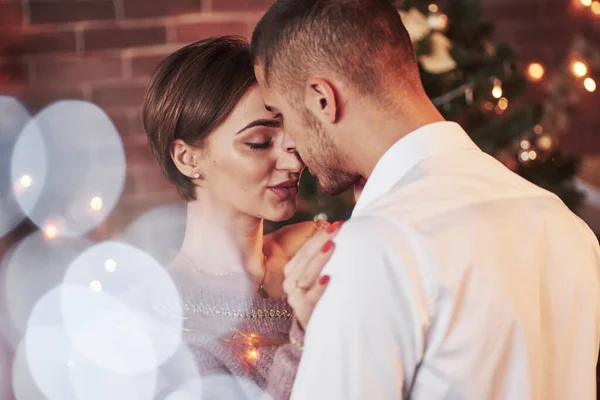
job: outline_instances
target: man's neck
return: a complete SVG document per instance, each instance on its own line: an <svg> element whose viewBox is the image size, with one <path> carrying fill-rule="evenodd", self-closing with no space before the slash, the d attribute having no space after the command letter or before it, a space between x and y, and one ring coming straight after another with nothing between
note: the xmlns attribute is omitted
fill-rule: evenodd
<svg viewBox="0 0 600 400"><path fill-rule="evenodd" d="M421 105L413 104L406 107L402 113L392 113L379 110L361 118L363 129L355 130L358 132L353 143L349 144L346 150L354 164L354 168L359 174L368 179L379 161L388 150L397 142L410 133L424 126L445 120L432 103L428 100ZM355 143L361 143L358 147Z"/></svg>

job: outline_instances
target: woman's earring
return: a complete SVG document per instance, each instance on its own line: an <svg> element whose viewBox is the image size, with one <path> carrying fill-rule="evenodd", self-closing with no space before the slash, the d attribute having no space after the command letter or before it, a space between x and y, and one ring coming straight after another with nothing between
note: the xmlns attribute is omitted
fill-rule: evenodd
<svg viewBox="0 0 600 400"><path fill-rule="evenodd" d="M200 176L200 174L198 173L196 173L192 176L196 179L198 179Z"/></svg>

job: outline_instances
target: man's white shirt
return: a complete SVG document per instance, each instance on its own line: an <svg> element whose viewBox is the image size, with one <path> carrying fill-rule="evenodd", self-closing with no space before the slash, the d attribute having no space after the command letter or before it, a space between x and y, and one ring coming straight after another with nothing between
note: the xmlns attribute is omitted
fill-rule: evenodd
<svg viewBox="0 0 600 400"><path fill-rule="evenodd" d="M295 400L403 399L536 399L595 399L595 368L600 338L600 251L597 240L588 227L555 196L517 176L477 147L459 125L447 121L424 126L399 140L379 161L366 185L350 219L335 238L336 249L324 272L332 278L308 323L303 354L291 397Z"/></svg>

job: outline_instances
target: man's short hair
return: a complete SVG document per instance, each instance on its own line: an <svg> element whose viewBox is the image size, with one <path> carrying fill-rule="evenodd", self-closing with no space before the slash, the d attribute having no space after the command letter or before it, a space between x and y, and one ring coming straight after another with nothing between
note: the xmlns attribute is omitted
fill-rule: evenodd
<svg viewBox="0 0 600 400"><path fill-rule="evenodd" d="M363 95L380 96L390 84L399 82L406 87L420 87L420 77L410 38L396 8L388 0L277 0L261 19L253 33L251 46L255 64L262 67L267 84L281 85L287 89L300 89L296 85L304 85L309 74L327 70L335 73Z"/></svg>

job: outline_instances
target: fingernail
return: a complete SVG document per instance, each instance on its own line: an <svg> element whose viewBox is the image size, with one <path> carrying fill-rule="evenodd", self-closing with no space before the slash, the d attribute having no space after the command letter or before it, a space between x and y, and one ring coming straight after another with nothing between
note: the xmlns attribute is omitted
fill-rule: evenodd
<svg viewBox="0 0 600 400"><path fill-rule="evenodd" d="M319 284L323 286L324 285L325 285L329 282L330 278L328 275L323 275L319 280Z"/></svg>
<svg viewBox="0 0 600 400"><path fill-rule="evenodd" d="M336 232L341 226L343 222L344 221L337 221L333 223L327 228L327 233L331 233L329 234Z"/></svg>
<svg viewBox="0 0 600 400"><path fill-rule="evenodd" d="M330 239L329 241L325 243L325 244L322 248L322 252L325 253L326 253L331 250L331 249L334 245L334 244Z"/></svg>

